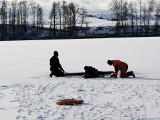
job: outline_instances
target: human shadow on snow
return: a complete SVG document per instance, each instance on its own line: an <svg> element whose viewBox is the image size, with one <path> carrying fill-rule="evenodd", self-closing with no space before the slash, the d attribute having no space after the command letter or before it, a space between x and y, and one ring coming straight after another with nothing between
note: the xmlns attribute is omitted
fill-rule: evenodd
<svg viewBox="0 0 160 120"><path fill-rule="evenodd" d="M160 78L155 78L143 77L137 77L133 79L138 80L160 80Z"/></svg>
<svg viewBox="0 0 160 120"><path fill-rule="evenodd" d="M60 77L56 77L50 78L49 75L45 74L46 75L42 75L31 77L33 79L45 79L43 78L49 79L53 79L58 78L56 79L61 78L69 78L67 79L72 78L79 78L80 79L81 78L85 80L111 80L122 79L137 80L160 80L160 78L156 77L158 78L152 77L148 77L144 74L143 76L143 73L139 74L141 73L138 74L137 72L138 76L137 74L135 78L131 77L125 78L111 78L108 76L102 76L94 78L84 78L84 76L70 76Z"/></svg>

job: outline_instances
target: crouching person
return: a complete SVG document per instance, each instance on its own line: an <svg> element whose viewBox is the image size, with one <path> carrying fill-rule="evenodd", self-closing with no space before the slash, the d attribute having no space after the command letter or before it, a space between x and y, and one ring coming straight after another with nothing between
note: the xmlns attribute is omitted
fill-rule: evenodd
<svg viewBox="0 0 160 120"><path fill-rule="evenodd" d="M85 71L84 78L95 78L99 76L98 74L98 70L95 68L91 66L85 66L84 69Z"/></svg>
<svg viewBox="0 0 160 120"><path fill-rule="evenodd" d="M128 68L128 67L127 63L123 62L119 60L109 60L106 62L110 65L114 65L113 66L115 70L114 75L113 73L110 77L118 78L117 77L117 75L120 70L120 78L126 78L130 76L133 76L135 79L135 76L133 72L134 71L127 72Z"/></svg>
<svg viewBox="0 0 160 120"><path fill-rule="evenodd" d="M50 76L51 78L53 74L54 75L57 77L61 77L64 76L64 72L65 72L61 65L59 61L58 54L58 52L56 51L54 51L54 55L51 57L50 62L50 68L51 74L50 72Z"/></svg>

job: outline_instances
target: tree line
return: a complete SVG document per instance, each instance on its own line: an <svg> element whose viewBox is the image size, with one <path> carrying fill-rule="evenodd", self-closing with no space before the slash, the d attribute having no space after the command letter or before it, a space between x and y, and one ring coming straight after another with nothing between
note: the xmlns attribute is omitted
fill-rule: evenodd
<svg viewBox="0 0 160 120"><path fill-rule="evenodd" d="M160 35L160 1L159 3L154 0L149 0L146 2L145 2L142 0L138 0L138 2L133 1L129 2L128 2L125 0L112 0L111 5L110 3L110 8L114 14L115 18L114 19L116 22L116 32L115 32L117 36L125 36L129 35L130 32L131 36L147 36L151 34L151 33L154 35ZM154 21L154 24L152 25L151 26L151 21Z"/></svg>
<svg viewBox="0 0 160 120"><path fill-rule="evenodd" d="M57 38L57 37L74 36L78 36L77 34L81 33L81 36L84 32L84 30L83 28L86 23L86 21L85 19L87 14L87 10L83 8L81 8L76 4L72 2L68 4L67 2L63 1L62 5L60 2L53 2L51 11L49 16L50 22L50 31L49 35L52 39L52 37ZM76 31L78 30L79 32Z"/></svg>
<svg viewBox="0 0 160 120"><path fill-rule="evenodd" d="M22 1L18 2L15 0L8 2L7 0L4 0L0 1L0 39L4 40L7 39L14 39L12 40L19 39L27 39L29 34L38 38L44 27L44 22L45 22L43 9L41 5L36 3L29 3L26 1ZM80 7L76 4L72 2L70 3L63 1L63 3L57 2L53 2L51 10L49 14L49 19L48 38L56 38L68 36L72 36L78 34L76 31L77 29L82 32L80 34L84 34L83 28L85 23L85 17L87 13L86 9Z"/></svg>
<svg viewBox="0 0 160 120"><path fill-rule="evenodd" d="M41 5L34 2L29 4L27 1L23 1L17 2L17 0L14 0L10 2L6 0L1 0L0 3L0 40L5 40L28 39L43 39L42 34L47 34L43 37L48 39L57 38L70 38L74 37L75 38L80 36L87 37L87 36L92 37L101 37L99 33L99 35L89 32L88 22L86 20L87 14L87 10L72 2L68 3L66 1L60 2L53 2L51 6L50 5L51 9L48 15L48 27L44 29L45 22L43 9ZM116 26L112 26L112 31L114 31L112 35L106 34L101 35L105 37L110 36L116 37L123 36L156 36L160 35L160 2L156 2L155 0L148 0L145 2L142 0L138 0L138 2L133 1L129 2L125 0L111 0L111 3L109 4L110 8L114 15L113 21L116 21ZM103 27L105 28L107 32L107 28ZM154 23L150 24L154 21Z"/></svg>

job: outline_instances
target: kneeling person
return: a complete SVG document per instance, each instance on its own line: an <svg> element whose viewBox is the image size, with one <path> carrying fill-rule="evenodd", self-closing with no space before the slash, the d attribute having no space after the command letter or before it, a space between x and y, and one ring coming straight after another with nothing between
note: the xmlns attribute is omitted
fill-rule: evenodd
<svg viewBox="0 0 160 120"><path fill-rule="evenodd" d="M51 57L50 62L50 68L51 74L50 72L50 76L51 78L53 74L54 75L57 77L61 77L64 76L64 72L65 72L61 65L59 61L58 54L58 52L56 51L54 51L54 56Z"/></svg>
<svg viewBox="0 0 160 120"><path fill-rule="evenodd" d="M127 63L123 62L119 60L109 60L106 62L110 65L113 65L115 70L114 75L113 73L110 77L118 78L117 77L118 71L120 71L121 72L120 77L122 78L126 78L130 76L133 76L135 79L135 76L133 72L134 71L127 72L128 68L128 67Z"/></svg>

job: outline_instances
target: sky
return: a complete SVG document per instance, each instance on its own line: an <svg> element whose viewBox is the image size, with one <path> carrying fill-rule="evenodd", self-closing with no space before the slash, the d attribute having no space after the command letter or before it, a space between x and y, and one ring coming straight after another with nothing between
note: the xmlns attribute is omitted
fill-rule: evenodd
<svg viewBox="0 0 160 120"><path fill-rule="evenodd" d="M81 7L86 8L89 13L98 12L98 13L107 11L109 8L109 3L111 3L111 0L25 0L26 1L29 3L34 2L39 4L43 7L44 13L49 13L51 9L52 4L54 1L57 2L57 1L63 3L61 2L66 1L68 3L73 2L77 4ZM129 2L129 1L133 1L131 0L125 0ZM7 0L10 1L15 1L13 0ZM19 1L24 1L22 0L16 0ZM139 0L134 0L135 2ZM148 1L146 0L141 0L144 1Z"/></svg>
<svg viewBox="0 0 160 120"><path fill-rule="evenodd" d="M76 3L81 7L83 7L87 9L89 13L90 12L94 12L98 10L99 11L103 11L107 9L108 7L108 6L107 2L108 4L107 0L65 0L67 3L73 2ZM48 5L48 7L52 4L53 0L41 0L36 1L40 3L43 5L44 5L44 6L46 9ZM54 0L55 1L59 1L60 2L65 1L63 0ZM109 1L111 0L108 0Z"/></svg>
<svg viewBox="0 0 160 120"><path fill-rule="evenodd" d="M42 7L43 7L44 11L48 12L46 11L50 11L52 3L55 1L60 1L58 2L66 1L68 3L72 2L76 3L81 7L82 7L86 8L88 12L105 12L109 7L109 3L112 1L110 0L25 0L30 3L31 2L39 3ZM14 1L12 0L7 0L10 1ZM19 1L23 1L21 0L16 0Z"/></svg>
<svg viewBox="0 0 160 120"><path fill-rule="evenodd" d="M112 1L110 0L106 1L108 0L64 0L68 3L73 2L77 4L81 7L82 7L86 8L88 12L96 12L94 11L99 12L107 10L108 6L108 1ZM53 1L58 1L62 3L62 1L65 1L63 0L37 0L39 1L33 0L36 2L40 3L43 7L44 9L48 10L50 7Z"/></svg>

